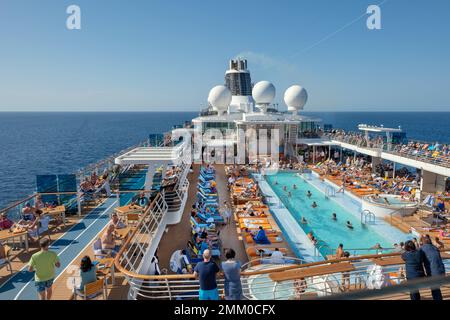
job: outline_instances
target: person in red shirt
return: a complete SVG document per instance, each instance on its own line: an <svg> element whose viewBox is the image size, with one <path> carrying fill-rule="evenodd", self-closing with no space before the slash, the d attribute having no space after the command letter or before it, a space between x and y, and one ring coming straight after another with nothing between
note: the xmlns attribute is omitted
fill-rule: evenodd
<svg viewBox="0 0 450 320"><path fill-rule="evenodd" d="M7 213L2 213L0 216L0 230L4 230L9 229L15 224L9 219L8 220Z"/></svg>

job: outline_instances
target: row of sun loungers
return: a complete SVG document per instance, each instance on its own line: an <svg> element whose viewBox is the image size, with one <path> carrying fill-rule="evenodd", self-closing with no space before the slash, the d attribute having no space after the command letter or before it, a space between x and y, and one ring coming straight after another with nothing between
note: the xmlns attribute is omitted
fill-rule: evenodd
<svg viewBox="0 0 450 320"><path fill-rule="evenodd" d="M283 237L280 229L271 214L268 206L263 203L262 199L259 195L259 188L255 181L249 177L238 177L230 188L231 195L234 205L234 217L238 231L244 243L245 250L249 260L253 260L257 258L263 258L253 262L254 264L259 263L272 263L270 256L276 249L285 255L290 255L291 251ZM259 242L257 233L263 228L265 236L265 241ZM230 169L226 170L227 175L235 174L235 170Z"/></svg>

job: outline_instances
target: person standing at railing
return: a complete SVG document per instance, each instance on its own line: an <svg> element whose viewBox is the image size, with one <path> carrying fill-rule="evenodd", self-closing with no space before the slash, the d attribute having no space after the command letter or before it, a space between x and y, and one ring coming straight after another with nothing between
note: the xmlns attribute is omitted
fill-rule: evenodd
<svg viewBox="0 0 450 320"><path fill-rule="evenodd" d="M227 249L225 253L226 261L222 262L221 266L224 274L225 281L224 285L225 297L226 300L242 300L242 287L240 278L241 274L240 275L241 263L235 260L236 252L232 249Z"/></svg>
<svg viewBox="0 0 450 320"><path fill-rule="evenodd" d="M420 249L425 255L425 260L424 264L426 272L428 277L433 276L445 276L445 267L440 254L439 250L433 245L430 237L427 234L422 240L423 244ZM439 287L435 288L431 288L431 292L432 294L433 300L442 300L442 295L441 291Z"/></svg>
<svg viewBox="0 0 450 320"><path fill-rule="evenodd" d="M217 274L220 270L216 263L211 260L211 253L209 249L205 249L203 253L203 261L197 264L194 269L194 276L198 278L200 285L199 296L199 300L219 300L219 296L218 291L216 279Z"/></svg>
<svg viewBox="0 0 450 320"><path fill-rule="evenodd" d="M413 241L410 240L405 243L405 252L400 256L405 261L405 265L406 277L408 281L413 280L419 278L425 277L425 272L424 268L425 256L424 252L420 250L417 250L416 246ZM410 294L411 300L420 300L421 298L419 291L411 291Z"/></svg>

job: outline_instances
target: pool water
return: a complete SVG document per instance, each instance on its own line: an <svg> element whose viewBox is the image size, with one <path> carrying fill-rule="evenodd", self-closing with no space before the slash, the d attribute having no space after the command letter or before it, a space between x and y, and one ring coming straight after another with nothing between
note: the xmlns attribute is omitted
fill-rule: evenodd
<svg viewBox="0 0 450 320"><path fill-rule="evenodd" d="M400 206L409 205L416 205L416 203L411 201L405 200L407 199L402 199L396 196L382 195L378 198L371 198L371 200L372 202L381 204L385 205L387 204L384 199L385 197L389 201L389 205L396 205Z"/></svg>
<svg viewBox="0 0 450 320"><path fill-rule="evenodd" d="M371 226L361 224L359 213L355 214L350 212L331 198L327 198L324 193L320 191L303 178L292 172L280 172L274 175L266 176L266 180L306 234L311 231L319 241L318 246L322 255L326 255L331 254L330 249L336 249L341 242L344 246L344 250L349 250L352 255L355 249L363 249L370 248L378 243L385 248L391 248L393 244L375 231ZM354 228L350 230L346 225L347 220L351 222ZM307 225L300 223L303 216L307 221ZM338 220L332 220L332 213L336 213ZM315 209L311 206L314 201L319 205ZM307 196L308 189L313 194L309 199ZM287 186L287 191L283 191L283 186ZM291 197L288 197L288 192L291 192ZM293 188L294 183L298 188ZM320 244L325 242L326 246Z"/></svg>

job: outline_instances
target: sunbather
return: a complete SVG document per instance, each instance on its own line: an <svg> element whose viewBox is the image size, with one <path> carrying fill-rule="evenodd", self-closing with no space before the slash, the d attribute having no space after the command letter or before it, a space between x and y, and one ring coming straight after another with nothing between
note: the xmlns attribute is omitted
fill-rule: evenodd
<svg viewBox="0 0 450 320"><path fill-rule="evenodd" d="M263 244L270 243L269 239L268 239L265 231L262 226L259 226L258 230L259 229L257 234L253 238L255 242L259 244Z"/></svg>
<svg viewBox="0 0 450 320"><path fill-rule="evenodd" d="M6 230L12 228L14 224L14 222L9 219L6 212L5 212L0 215L0 230Z"/></svg>
<svg viewBox="0 0 450 320"><path fill-rule="evenodd" d="M114 225L110 224L107 228L107 229L101 238L101 246L103 250L111 250L112 255L114 256L117 252L115 237L114 233L115 227Z"/></svg>
<svg viewBox="0 0 450 320"><path fill-rule="evenodd" d="M115 229L122 229L126 227L126 224L118 217L117 213L113 213L111 216L111 219L110 224L114 225Z"/></svg>

